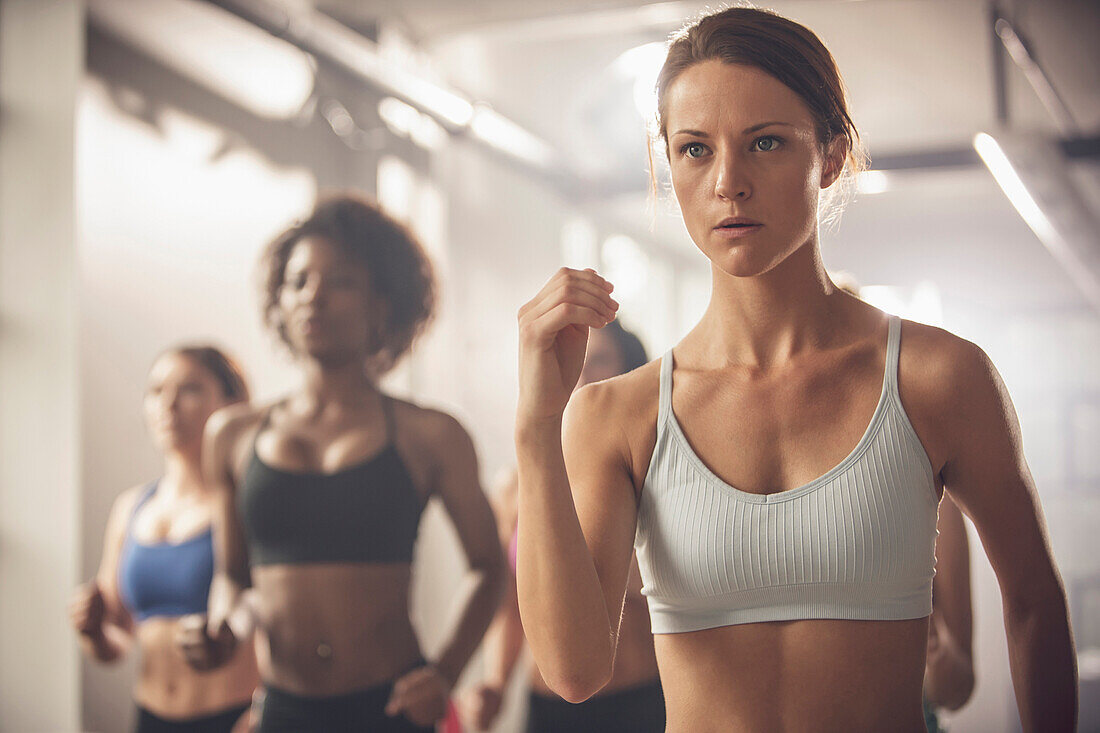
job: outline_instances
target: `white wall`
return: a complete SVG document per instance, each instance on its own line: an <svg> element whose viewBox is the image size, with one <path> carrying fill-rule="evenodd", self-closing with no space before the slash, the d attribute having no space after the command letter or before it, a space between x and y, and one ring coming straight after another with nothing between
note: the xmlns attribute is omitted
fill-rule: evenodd
<svg viewBox="0 0 1100 733"><path fill-rule="evenodd" d="M0 729L10 731L73 730L77 724L76 653L69 630L64 605L76 576L80 444L78 431L73 176L74 97L83 60L83 6L75 0L5 0L0 6L0 406L0 634Z"/></svg>

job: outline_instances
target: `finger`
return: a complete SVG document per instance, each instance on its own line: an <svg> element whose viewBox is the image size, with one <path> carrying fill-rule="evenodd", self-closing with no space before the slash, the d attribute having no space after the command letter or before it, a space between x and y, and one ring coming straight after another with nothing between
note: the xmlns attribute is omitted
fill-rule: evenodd
<svg viewBox="0 0 1100 733"><path fill-rule="evenodd" d="M520 317L535 309L549 297L563 286L569 284L588 287L595 293L607 294L613 290L613 285L601 277L593 270L576 270L568 268L560 268L544 285L535 296L520 309L519 313Z"/></svg>
<svg viewBox="0 0 1100 733"><path fill-rule="evenodd" d="M528 311L522 315L530 317L538 317L560 302L576 300L583 294L588 294L600 304L598 308L613 313L617 311L619 304L611 298L609 292L597 283L578 278L567 278L556 282L554 287L545 288L530 304Z"/></svg>
<svg viewBox="0 0 1100 733"><path fill-rule="evenodd" d="M580 281L570 281L562 286L558 292L558 299L562 301L571 300L578 297L590 297L604 309L612 313L618 310L619 304L612 298L608 292L588 282Z"/></svg>
<svg viewBox="0 0 1100 733"><path fill-rule="evenodd" d="M602 328L612 319L591 308L568 303L564 303L556 306L532 324L535 335L540 336L544 339L549 336L551 340L556 337L557 333L569 326L574 326L594 328Z"/></svg>
<svg viewBox="0 0 1100 733"><path fill-rule="evenodd" d="M594 268L575 269L571 268L561 268L559 271L561 277L573 277L594 283L609 291L613 289L613 285L599 274Z"/></svg>
<svg viewBox="0 0 1100 733"><path fill-rule="evenodd" d="M399 695L393 694L385 706L384 711L387 716L395 716L399 714L404 710L405 706L403 698Z"/></svg>

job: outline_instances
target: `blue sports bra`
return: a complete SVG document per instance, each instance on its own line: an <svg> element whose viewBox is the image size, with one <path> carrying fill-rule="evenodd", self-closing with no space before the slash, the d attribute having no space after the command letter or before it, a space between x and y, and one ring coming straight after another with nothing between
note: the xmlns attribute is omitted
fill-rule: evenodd
<svg viewBox="0 0 1100 733"><path fill-rule="evenodd" d="M139 622L153 616L174 617L206 611L208 594L214 571L212 532L210 528L199 534L180 543L163 542L149 545L135 541L132 532L133 520L139 510L155 493L158 482L153 482L145 490L131 513L119 562L119 590L123 602Z"/></svg>
<svg viewBox="0 0 1100 733"><path fill-rule="evenodd" d="M656 443L640 498L635 545L654 633L678 633L743 623L808 619L899 620L930 615L938 502L931 465L902 405L896 384L901 326L898 317L890 317L884 380L879 402L862 439L846 458L824 475L800 487L771 494L747 493L725 483L704 464L689 444L672 410L672 351L662 358Z"/></svg>

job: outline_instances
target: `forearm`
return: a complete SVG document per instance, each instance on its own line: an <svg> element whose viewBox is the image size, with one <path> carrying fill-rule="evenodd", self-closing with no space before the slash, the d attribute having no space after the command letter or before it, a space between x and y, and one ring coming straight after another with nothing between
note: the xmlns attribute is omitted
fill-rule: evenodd
<svg viewBox="0 0 1100 733"><path fill-rule="evenodd" d="M130 636L127 632L111 623L104 623L100 628L98 633L87 634L81 633L79 637L83 652L91 658L99 662L108 663L114 662L123 657L128 650L130 642Z"/></svg>
<svg viewBox="0 0 1100 733"><path fill-rule="evenodd" d="M224 622L229 624L235 636L241 637L251 633L251 620L252 616L249 600L247 582L227 572L220 571L215 574L211 584L208 599L208 619L211 628L217 628Z"/></svg>
<svg viewBox="0 0 1100 733"><path fill-rule="evenodd" d="M526 635L539 669L551 688L569 700L585 699L603 686L610 677L614 652L611 623L600 581L573 503L562 450L560 422L519 426L516 439L519 475L519 544L517 582L519 606Z"/></svg>
<svg viewBox="0 0 1100 733"><path fill-rule="evenodd" d="M504 600L500 606L485 638L485 663L486 671L484 684L502 691L507 687L524 644L524 636L517 603L515 584L514 579L507 584Z"/></svg>
<svg viewBox="0 0 1100 733"><path fill-rule="evenodd" d="M453 687L488 628L500 603L504 579L503 559L482 568L477 568L469 570L458 594L462 605L448 643L444 647L434 665Z"/></svg>
<svg viewBox="0 0 1100 733"><path fill-rule="evenodd" d="M1024 731L1067 732L1075 730L1077 713L1077 676L1076 661L1064 596L1059 589L1056 597L1045 603L1029 605L1005 603L1005 621L1009 647L1010 664L1017 703Z"/></svg>

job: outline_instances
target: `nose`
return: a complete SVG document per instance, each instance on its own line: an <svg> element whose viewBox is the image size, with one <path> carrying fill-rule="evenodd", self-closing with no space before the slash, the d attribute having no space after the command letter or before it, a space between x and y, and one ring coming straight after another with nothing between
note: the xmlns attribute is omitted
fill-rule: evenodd
<svg viewBox="0 0 1100 733"><path fill-rule="evenodd" d="M716 157L717 173L715 181L715 193L717 197L728 201L748 199L753 194L745 166L733 152L728 151Z"/></svg>
<svg viewBox="0 0 1100 733"><path fill-rule="evenodd" d="M161 406L164 411L170 413L178 410L180 403L180 390L171 388L164 388L161 394Z"/></svg>

